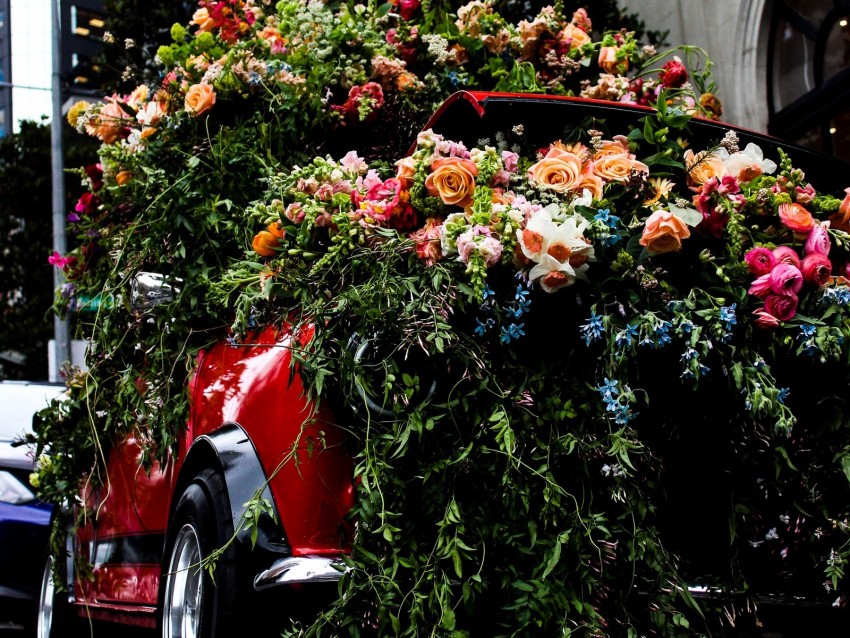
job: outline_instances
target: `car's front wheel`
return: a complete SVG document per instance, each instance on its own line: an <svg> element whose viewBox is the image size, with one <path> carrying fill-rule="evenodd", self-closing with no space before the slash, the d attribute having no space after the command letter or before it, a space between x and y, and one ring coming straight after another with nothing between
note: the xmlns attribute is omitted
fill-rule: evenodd
<svg viewBox="0 0 850 638"><path fill-rule="evenodd" d="M55 560L52 554L48 553L43 568L39 597L38 613L36 621L36 638L54 638L77 635L74 628L79 624L68 601L66 593L57 590L54 579L54 566Z"/></svg>
<svg viewBox="0 0 850 638"><path fill-rule="evenodd" d="M233 533L229 502L223 478L215 471L207 469L200 472L180 495L169 528L161 586L161 634L163 638L211 638L234 635L235 565L233 545L227 545ZM214 561L214 580L210 573L210 561L218 549L227 546Z"/></svg>

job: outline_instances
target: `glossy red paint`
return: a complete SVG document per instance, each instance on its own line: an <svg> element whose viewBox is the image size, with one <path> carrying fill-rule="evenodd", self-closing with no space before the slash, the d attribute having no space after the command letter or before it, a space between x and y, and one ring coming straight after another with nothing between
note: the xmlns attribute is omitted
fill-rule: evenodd
<svg viewBox="0 0 850 638"><path fill-rule="evenodd" d="M190 418L179 445L178 457L163 469L156 463L148 474L143 468L143 443L129 435L114 446L107 462L108 480L101 489L86 491L84 497L95 518L80 529L76 541L77 553L93 565L93 580L77 579L76 600L97 611L99 617L148 626L157 606L163 545L174 488L187 452L198 437L211 434L228 421L238 423L251 439L266 476L293 555L338 555L344 548L345 517L353 504L352 461L344 448L345 434L326 407L315 407L305 400L299 377L290 373L292 336L286 329L266 328L238 345L224 340L201 354L188 390L191 401ZM312 334L303 334L300 341L308 341Z"/></svg>

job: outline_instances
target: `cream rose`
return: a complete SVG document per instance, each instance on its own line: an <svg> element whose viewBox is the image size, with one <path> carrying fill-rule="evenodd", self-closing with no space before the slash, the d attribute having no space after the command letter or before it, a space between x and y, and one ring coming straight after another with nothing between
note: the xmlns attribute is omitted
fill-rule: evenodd
<svg viewBox="0 0 850 638"><path fill-rule="evenodd" d="M582 160L575 154L557 147L553 147L548 152L545 157L531 167L528 173L529 179L538 184L560 193L564 193L578 189L582 181Z"/></svg>
<svg viewBox="0 0 850 638"><path fill-rule="evenodd" d="M430 195L438 197L447 205L454 205L464 208L472 203L475 181L478 171L477 166L471 160L454 157L436 159L431 166L432 171L428 176L425 182L425 187Z"/></svg>
<svg viewBox="0 0 850 638"><path fill-rule="evenodd" d="M646 221L644 230L639 242L649 253L656 254L680 251L682 244L682 240L690 237L690 231L685 222L671 212L659 210L653 213Z"/></svg>
<svg viewBox="0 0 850 638"><path fill-rule="evenodd" d="M200 116L207 112L212 108L216 101L216 95L214 89L210 84L193 84L188 90L185 97L184 106L186 111L196 117Z"/></svg>

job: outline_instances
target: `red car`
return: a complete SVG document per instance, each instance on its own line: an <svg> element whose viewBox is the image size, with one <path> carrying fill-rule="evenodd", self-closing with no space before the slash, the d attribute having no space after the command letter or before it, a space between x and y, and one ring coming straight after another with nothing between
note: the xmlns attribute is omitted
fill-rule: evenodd
<svg viewBox="0 0 850 638"><path fill-rule="evenodd" d="M202 354L190 386L191 414L176 457L164 470L155 465L149 476L141 467L142 443L131 436L115 445L108 460L108 485L83 495L98 513L69 542L68 593L57 593L46 569L42 588L39 636L67 636L60 624L79 613L98 619L149 627L161 626L164 638L234 634L253 615L245 610L259 590L295 584L306 585L338 580L344 571L340 559L352 528L346 516L353 504L352 461L345 449L345 433L327 407L307 404L298 378L290 379L290 344L301 336L269 328L237 346L224 341ZM605 119L612 128L632 124L650 110L607 102L554 97L459 93L445 103L427 126L448 137L470 142L521 123L530 139L550 140L568 124L592 116ZM840 171L817 170L828 159L798 149L794 160L802 169L835 179L821 186L835 191L844 186ZM729 126L706 121L694 123L695 139L719 139ZM165 289L153 276L135 292L152 301ZM72 559L81 558L93 565L90 579L73 579ZM219 554L214 586L208 572L193 568L210 555ZM271 506L272 512L246 507L258 491ZM256 540L245 522L246 515L258 517ZM761 136L741 131L741 142L765 142ZM302 432L302 423L312 415L310 428Z"/></svg>

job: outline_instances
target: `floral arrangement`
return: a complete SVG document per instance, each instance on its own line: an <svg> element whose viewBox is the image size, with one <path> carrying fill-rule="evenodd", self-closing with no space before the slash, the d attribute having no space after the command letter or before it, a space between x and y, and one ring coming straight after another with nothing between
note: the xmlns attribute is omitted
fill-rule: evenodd
<svg viewBox="0 0 850 638"><path fill-rule="evenodd" d="M261 258L231 270L219 290L238 308L237 335L255 323L281 321L297 309L318 328L313 348L298 358L315 396L328 396L327 378L350 385L349 396L364 388L394 416L358 432L361 532L342 599L320 626L339 628L368 613L366 601L379 601L378 634L408 625L459 629L480 622L482 608L494 616L487 633L509 632L534 621L547 631L614 632L655 625L661 633L710 627L717 617L701 616L686 587L696 582L725 592L766 590L844 604L843 566L847 558L846 392L850 314L848 230L850 199L819 193L781 148L740 147L734 131L704 147L689 148L685 117L663 106L632 130L607 133L594 125L539 149L518 126L470 147L427 130L419 135L415 152L391 165L370 165L352 151L339 160L321 157L270 178L268 192L246 214L264 227L254 236L253 251ZM344 351L351 334L375 334L392 345L379 378ZM690 548L668 517L698 506L715 535ZM448 372L447 389L419 405L430 374L409 364L424 353ZM650 598L631 600L627 581ZM553 606L531 605L536 594ZM415 491L415 510L405 503ZM690 482L687 497L675 494Z"/></svg>
<svg viewBox="0 0 850 638"><path fill-rule="evenodd" d="M595 33L586 12L557 5L514 24L485 2L472 1L450 14L445 7L405 0L380 6L238 0L202 0L190 25L172 28L173 43L157 52L164 71L156 83L69 112L71 124L102 141L99 160L78 173L88 191L69 215L80 246L50 259L68 278L57 294L57 311L74 313L79 331L90 338L89 371L68 370L69 399L52 406L38 429L39 467L33 478L44 499L73 500L81 481L101 481L102 459L113 438L132 429L151 461L173 449L187 412L185 386L199 349L231 332L234 340L262 323L311 323L315 338L294 356L311 398L336 404L351 396L383 407L378 417L361 405L339 408L351 427L356 466L358 531L338 601L306 633L313 635L582 635L700 634L740 610L734 600L724 614L691 596L688 584L715 587L726 593L769 590L845 604L844 566L849 557L847 417L850 198L816 190L820 175L804 175L780 148L740 145L734 134L710 141L688 129L692 115L719 116L706 60L692 46L661 56L623 29ZM458 87L572 95L657 107L633 126L608 131L603 122L583 122L557 139L530 140L520 124L479 142L416 132L437 103ZM178 299L144 313L132 312L126 294L131 276L166 264L183 283ZM349 346L355 336L375 343L379 356L359 359ZM704 522L697 530L682 530L682 520Z"/></svg>

